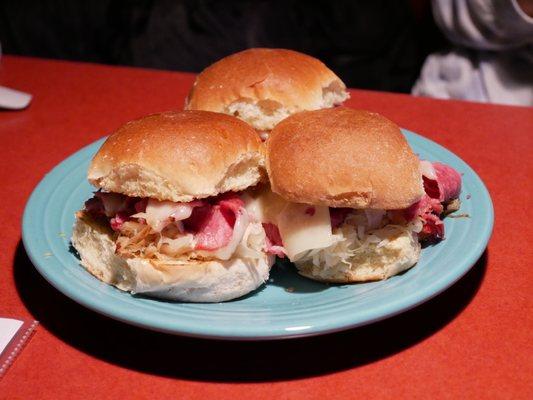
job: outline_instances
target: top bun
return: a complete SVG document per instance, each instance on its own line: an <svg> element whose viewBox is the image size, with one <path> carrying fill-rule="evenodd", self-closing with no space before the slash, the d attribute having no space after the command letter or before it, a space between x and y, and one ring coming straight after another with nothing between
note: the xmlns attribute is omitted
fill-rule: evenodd
<svg viewBox="0 0 533 400"><path fill-rule="evenodd" d="M106 191L120 193L130 196L147 197L178 202L187 202L229 191L240 191L259 182L263 176L264 157L261 142L256 133L250 126L234 117L206 111L183 111L154 114L125 124L107 139L93 159L88 172L88 178L91 184Z"/></svg>
<svg viewBox="0 0 533 400"><path fill-rule="evenodd" d="M418 158L412 151L397 125L377 113L340 107L339 108L304 112L289 117L276 126L267 142L267 169L271 183L272 190L289 201L309 204L362 209L400 209L408 207L420 199L424 193Z"/></svg>
<svg viewBox="0 0 533 400"><path fill-rule="evenodd" d="M265 131L270 130L280 121L295 112L328 108L341 103L349 97L344 84L332 71L316 58L292 50L256 48L243 51L226 57L211 65L199 74L185 104L185 109L214 111L234 115L248 122L256 129Z"/></svg>

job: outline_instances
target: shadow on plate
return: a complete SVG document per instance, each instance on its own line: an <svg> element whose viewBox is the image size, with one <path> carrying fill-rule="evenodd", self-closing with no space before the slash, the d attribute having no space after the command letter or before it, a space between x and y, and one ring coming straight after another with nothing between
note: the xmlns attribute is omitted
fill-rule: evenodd
<svg viewBox="0 0 533 400"><path fill-rule="evenodd" d="M275 264L271 270L268 285L277 286L289 292L300 293L305 293L320 292L326 290L330 284L324 284L303 277L298 274L295 266L287 260L277 258Z"/></svg>
<svg viewBox="0 0 533 400"><path fill-rule="evenodd" d="M442 294L410 311L374 324L342 332L321 336L289 340L258 342L235 342L199 339L175 336L149 331L112 320L82 307L62 294L46 282L32 265L20 241L15 256L14 274L18 292L29 311L47 330L64 342L92 356L123 367L147 373L198 381L243 382L289 380L329 373L365 365L402 351L426 339L450 322L466 307L475 295L484 278L488 256L487 250L471 270L458 282Z"/></svg>

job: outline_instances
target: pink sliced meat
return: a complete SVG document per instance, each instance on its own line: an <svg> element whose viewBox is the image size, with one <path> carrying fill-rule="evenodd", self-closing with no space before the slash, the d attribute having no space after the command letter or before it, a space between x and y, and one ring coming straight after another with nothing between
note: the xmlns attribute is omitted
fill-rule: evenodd
<svg viewBox="0 0 533 400"><path fill-rule="evenodd" d="M421 217L423 224L422 230L419 234L419 238L422 240L436 240L444 238L444 225L439 216L443 211L443 205L438 199L430 197L426 193L421 200L403 211L403 217L408 221L410 221L417 217Z"/></svg>
<svg viewBox="0 0 533 400"><path fill-rule="evenodd" d="M443 212L443 207L440 201L427 195L424 195L421 200L411 206L403 211L403 217L408 221L414 220L413 219L418 216L424 217L424 215L432 213L439 215Z"/></svg>
<svg viewBox="0 0 533 400"><path fill-rule="evenodd" d="M439 188L438 181L435 179L431 179L425 176L423 176L423 182L424 190L427 196L436 200L440 199L441 193L440 189Z"/></svg>
<svg viewBox="0 0 533 400"><path fill-rule="evenodd" d="M438 181L441 193L440 200L445 202L454 199L458 198L461 191L462 182L461 181L461 176L456 170L449 166L444 164L438 163L433 163L437 176L437 181Z"/></svg>
<svg viewBox="0 0 533 400"><path fill-rule="evenodd" d="M230 224L232 228L235 224L236 216L240 209L244 207L244 203L237 195L233 194L226 194L221 196L216 205L220 207L220 210L224 216L224 217Z"/></svg>
<svg viewBox="0 0 533 400"><path fill-rule="evenodd" d="M245 206L243 201L237 194L233 193L227 193L220 195L217 199L217 204L224 208L232 210L235 214L241 208Z"/></svg>
<svg viewBox="0 0 533 400"><path fill-rule="evenodd" d="M235 194L229 194L223 196L217 200L215 204L204 203L202 206L195 207L191 215L188 219L183 221L185 229L195 235L196 243L196 249L201 250L216 250L225 246L230 242L232 235L237 213L244 205L243 201Z"/></svg>
<svg viewBox="0 0 533 400"><path fill-rule="evenodd" d="M196 243L196 249L201 250L215 250L228 244L232 235L235 218L234 213L232 220L228 220L222 211L220 206L214 206L207 203L205 206L197 207L193 210L191 217L183 221L185 229L195 235Z"/></svg>
<svg viewBox="0 0 533 400"><path fill-rule="evenodd" d="M444 238L444 224L442 220L437 215L433 214L426 214L423 216L424 224L422 230L419 234L419 238L422 240L428 240L430 241L442 239Z"/></svg>
<svg viewBox="0 0 533 400"><path fill-rule="evenodd" d="M436 162L431 164L434 170L436 179L431 179L433 177L423 176L424 188L427 194L431 197L437 199L442 202L445 202L457 198L461 191L461 176L456 170L449 166L441 163Z"/></svg>
<svg viewBox="0 0 533 400"><path fill-rule="evenodd" d="M182 222L185 230L194 234L197 243L196 250L216 250L226 246L230 242L238 212L243 209L244 203L235 193L229 193L206 200L198 200L187 203L193 208L191 216ZM121 229L122 225L134 214L146 211L148 199L144 198L129 197L121 194L114 193L96 192L94 197L85 202L85 210L95 216L107 216L112 229L116 231ZM144 222L143 218L138 221Z"/></svg>
<svg viewBox="0 0 533 400"><path fill-rule="evenodd" d="M119 231L124 223L125 222L129 219L129 218L128 214L119 212L114 217L110 219L110 223L111 227L114 231Z"/></svg>
<svg viewBox="0 0 533 400"><path fill-rule="evenodd" d="M423 228L419 235L420 239L425 240L436 240L444 238L444 224L440 217L443 211L443 203L459 197L461 189L461 176L456 170L449 166L441 163L431 163L427 161L422 161L421 165L424 171L423 177L424 189L426 193L422 199L407 209L403 211L403 216L408 222L419 216L423 222Z"/></svg>
<svg viewBox="0 0 533 400"><path fill-rule="evenodd" d="M263 223L262 225L265 231L266 237L266 247L265 251L269 254L272 254L282 258L286 257L285 248L284 250L282 239L279 230L277 226L271 223Z"/></svg>
<svg viewBox="0 0 533 400"><path fill-rule="evenodd" d="M286 257L286 253L284 247L280 246L269 246L267 245L265 252L268 254L274 255L280 258L284 258Z"/></svg>

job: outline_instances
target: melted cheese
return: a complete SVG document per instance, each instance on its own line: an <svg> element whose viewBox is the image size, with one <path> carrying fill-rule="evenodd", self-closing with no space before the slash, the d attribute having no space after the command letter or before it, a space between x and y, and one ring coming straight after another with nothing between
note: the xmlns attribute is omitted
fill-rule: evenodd
<svg viewBox="0 0 533 400"><path fill-rule="evenodd" d="M268 188L264 188L260 190L247 193L242 196L242 198L245 203L246 210L252 217L255 221L265 223L272 223L277 225L277 220L278 216L289 203L278 195L274 193Z"/></svg>
<svg viewBox="0 0 533 400"><path fill-rule="evenodd" d="M169 201L160 201L153 199L149 199L145 212L138 213L131 216L138 218L144 218L146 222L155 232L159 232L172 222L171 218L176 221L180 221L189 218L193 212L193 207L186 203L177 203Z"/></svg>
<svg viewBox="0 0 533 400"><path fill-rule="evenodd" d="M290 260L294 261L303 256L309 250L325 248L331 245L333 241L329 208L324 206L315 206L304 204L291 203L274 193L268 187L263 189L249 192L242 196L245 203L245 208L255 221L277 225L281 236L286 253Z"/></svg>
<svg viewBox="0 0 533 400"><path fill-rule="evenodd" d="M324 206L312 206L304 204L288 203L278 216L277 221L278 228L287 254L291 261L295 261L305 254L308 250L324 248L330 246L333 242L329 208Z"/></svg>
<svg viewBox="0 0 533 400"><path fill-rule="evenodd" d="M436 172L433 165L430 161L425 160L421 160L419 166L420 171L422 175L430 179L435 180L437 179Z"/></svg>

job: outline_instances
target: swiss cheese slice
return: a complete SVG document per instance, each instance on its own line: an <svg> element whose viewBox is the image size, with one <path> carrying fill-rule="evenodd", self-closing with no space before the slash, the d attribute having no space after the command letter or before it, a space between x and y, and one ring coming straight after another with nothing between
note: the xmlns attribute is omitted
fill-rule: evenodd
<svg viewBox="0 0 533 400"><path fill-rule="evenodd" d="M313 206L304 204L288 203L279 214L277 219L277 223L284 247L288 256L291 261L295 261L309 250L328 247L333 241L329 208L325 206Z"/></svg>
<svg viewBox="0 0 533 400"><path fill-rule="evenodd" d="M257 222L277 224L277 218L282 211L289 203L281 197L273 192L268 188L265 188L259 191L248 193L242 196L247 211Z"/></svg>

